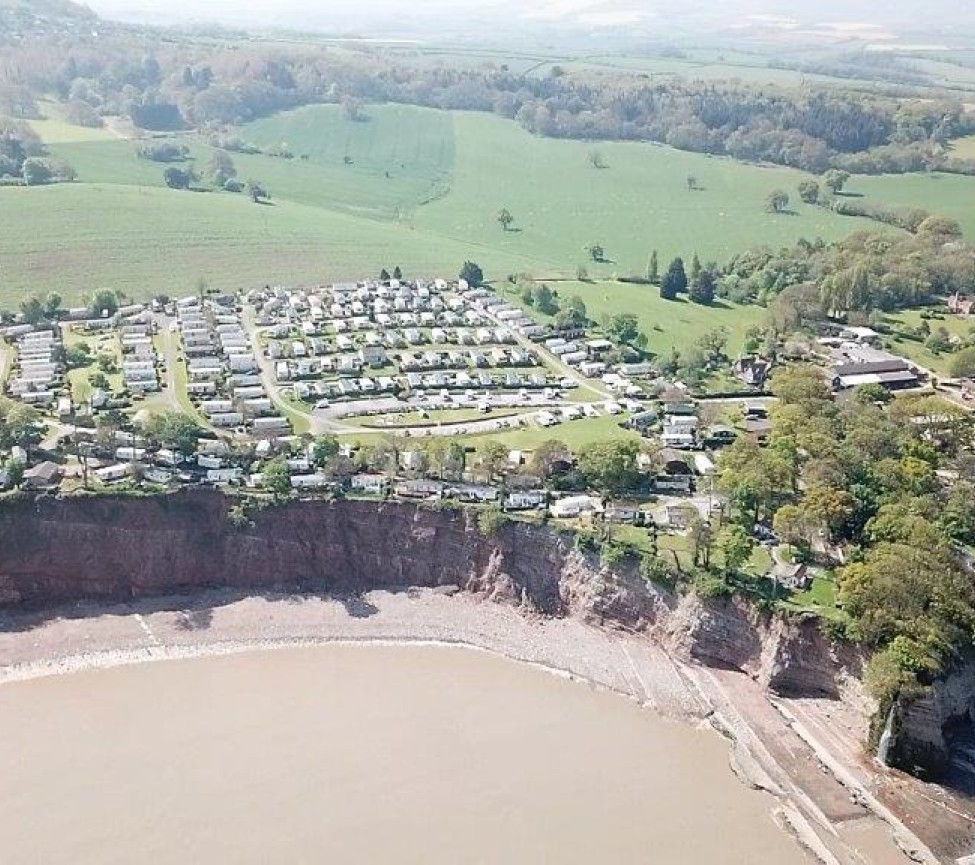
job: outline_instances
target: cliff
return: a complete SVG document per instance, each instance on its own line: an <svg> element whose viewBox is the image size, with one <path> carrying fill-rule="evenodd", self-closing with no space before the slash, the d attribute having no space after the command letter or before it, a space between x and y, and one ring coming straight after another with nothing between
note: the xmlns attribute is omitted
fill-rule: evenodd
<svg viewBox="0 0 975 865"><path fill-rule="evenodd" d="M472 512L392 502L342 501L300 501L255 511L244 524L232 518L233 500L216 491L186 490L166 496L28 497L6 501L0 509L0 607L42 609L79 600L121 600L227 587L246 591L306 589L344 596L379 589L451 587L522 608L526 613L556 617L573 616L604 626L649 633L677 656L707 665L740 669L776 693L858 699L858 711L870 711L857 686L861 660L855 649L830 645L814 620L769 615L735 598L704 601L692 595L678 595L645 582L633 560L606 570L595 556L577 551L570 534L520 522L507 522L489 537L480 531ZM944 765L949 748L944 733L951 720L968 711L973 690L947 684L927 702L901 708L888 759L897 766L932 765Z"/></svg>

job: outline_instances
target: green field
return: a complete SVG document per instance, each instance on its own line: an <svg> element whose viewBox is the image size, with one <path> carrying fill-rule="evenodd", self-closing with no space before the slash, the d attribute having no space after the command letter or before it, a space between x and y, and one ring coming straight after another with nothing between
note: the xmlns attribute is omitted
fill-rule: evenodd
<svg viewBox="0 0 975 865"><path fill-rule="evenodd" d="M99 128L82 127L68 122L65 118L65 112L63 106L58 103L46 100L40 100L37 107L42 118L35 120L31 120L30 124L46 144L53 144L71 142L96 142L117 140L117 136L108 129L103 127Z"/></svg>
<svg viewBox="0 0 975 865"><path fill-rule="evenodd" d="M869 200L889 205L910 208L922 208L932 213L957 219L969 241L975 240L975 177L951 174L919 174L868 176L857 176L847 185L847 191L865 196ZM963 149L972 146L971 140L963 139L959 146Z"/></svg>
<svg viewBox="0 0 975 865"><path fill-rule="evenodd" d="M671 301L661 299L658 286L606 281L597 283L572 281L552 283L559 297L565 299L578 295L584 300L589 318L597 322L622 311L631 312L637 316L640 329L649 337L649 350L657 355L668 353L672 347L679 349L697 340L706 333L720 327L724 327L729 331L728 352L734 354L740 350L747 330L754 326L761 326L765 317L765 309L755 306L739 306L720 299L707 306L692 303L684 297ZM519 302L517 288L502 286L500 291L512 302ZM530 310L534 317L546 319L535 310Z"/></svg>
<svg viewBox="0 0 975 865"><path fill-rule="evenodd" d="M892 350L919 365L936 373L944 375L948 375L952 357L951 353L934 354L925 346L924 342L903 338L887 338ZM952 335L965 339L975 333L973 320L949 314L945 307L937 311L944 316L940 319L931 319L927 321L932 333L943 327ZM886 316L887 322L895 329L905 326L916 329L922 322L921 310L908 310Z"/></svg>
<svg viewBox="0 0 975 865"><path fill-rule="evenodd" d="M106 130L82 130L74 141L58 120L48 127L50 151L78 169L79 183L39 189L0 189L5 225L0 237L0 304L11 304L27 293L57 289L69 302L99 287L116 287L135 297L188 291L200 275L222 290L266 283L296 283L359 277L399 264L408 275L452 275L467 257L480 262L490 278L525 271L544 276L572 276L587 257L584 247L596 241L604 245L610 263L586 265L599 278L643 272L650 249L658 248L662 261L677 253L724 260L735 251L757 243L784 244L805 237L837 238L867 223L796 204L796 215L765 214L764 199L773 187L793 190L804 174L786 169L747 165L647 144L600 143L607 169L589 166L590 143L537 138L498 116L391 106L367 106L365 121L348 121L337 106L314 106L257 121L239 130L240 136L265 148L287 146L297 158L233 155L241 179L260 179L274 196L271 205L254 205L243 194L169 191L163 183L164 165L137 158L137 142L118 139ZM209 158L210 148L192 137L183 137L199 170ZM504 232L494 218L502 206L514 213L516 230ZM686 175L696 175L704 191L688 192Z"/></svg>

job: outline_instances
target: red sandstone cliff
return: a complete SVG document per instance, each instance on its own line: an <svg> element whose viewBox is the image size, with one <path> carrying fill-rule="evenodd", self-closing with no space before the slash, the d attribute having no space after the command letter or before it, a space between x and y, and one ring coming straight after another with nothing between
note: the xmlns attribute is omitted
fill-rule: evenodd
<svg viewBox="0 0 975 865"><path fill-rule="evenodd" d="M607 571L595 557L575 550L571 535L524 523L506 523L492 536L484 536L470 512L452 509L436 510L412 504L357 501L301 501L257 511L242 525L230 517L234 500L216 491L188 490L166 496L32 497L5 501L0 509L0 607L47 607L78 600L116 600L228 587L247 591L304 588L340 595L378 589L451 586L547 616L575 616L608 626L649 632L681 657L707 664L741 669L774 691L839 697L860 672L858 652L832 646L813 621L772 616L737 600L702 601L692 595L679 596L645 583L633 561ZM899 733L905 750L912 741L934 742L942 756L947 752L942 730L951 719L949 709L971 703L968 690L960 697L905 711Z"/></svg>

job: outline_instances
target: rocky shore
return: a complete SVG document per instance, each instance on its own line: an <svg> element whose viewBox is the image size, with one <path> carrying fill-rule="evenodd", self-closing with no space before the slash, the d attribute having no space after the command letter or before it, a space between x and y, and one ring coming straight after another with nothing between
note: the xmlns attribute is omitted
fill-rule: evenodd
<svg viewBox="0 0 975 865"><path fill-rule="evenodd" d="M575 550L570 537L546 528L512 523L487 537L468 513L364 502L298 502L231 521L228 500L216 492L165 497L24 500L0 511L0 680L7 681L95 666L328 641L417 641L467 645L542 666L627 695L669 717L711 724L734 740L735 769L748 783L769 791L782 822L824 863L902 862L901 848L921 862L949 862L970 852L975 808L950 792L882 767L863 750L871 707L858 683L860 657L852 649L836 650L813 624L769 617L734 601L703 602L646 585L633 562L605 570L594 557Z"/></svg>

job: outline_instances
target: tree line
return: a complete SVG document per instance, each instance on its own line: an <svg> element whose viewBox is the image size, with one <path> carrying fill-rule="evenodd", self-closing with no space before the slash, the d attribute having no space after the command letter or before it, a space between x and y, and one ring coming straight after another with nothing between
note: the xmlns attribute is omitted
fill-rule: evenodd
<svg viewBox="0 0 975 865"><path fill-rule="evenodd" d="M206 44L118 31L107 35L96 46L80 36L51 45L40 41L14 46L0 71L0 85L58 95L79 118L122 113L143 129L172 130L190 127L215 129L304 104L341 103L351 123L366 120L360 106L366 102L390 102L495 113L514 120L533 133L558 138L656 141L692 151L777 163L820 173L831 167L866 173L931 169L975 173L975 161L954 158L946 146L954 138L975 132L975 114L951 98L907 102L896 98L832 88L794 90L734 83L673 80L657 82L623 71L545 76L523 75L494 64L465 68L423 64L377 51L338 52L277 45ZM605 167L602 157L594 150L593 166Z"/></svg>
<svg viewBox="0 0 975 865"><path fill-rule="evenodd" d="M34 186L60 182L69 182L75 179L76 174L73 168L64 161L50 158L40 138L28 124L22 121L0 119L0 185Z"/></svg>

